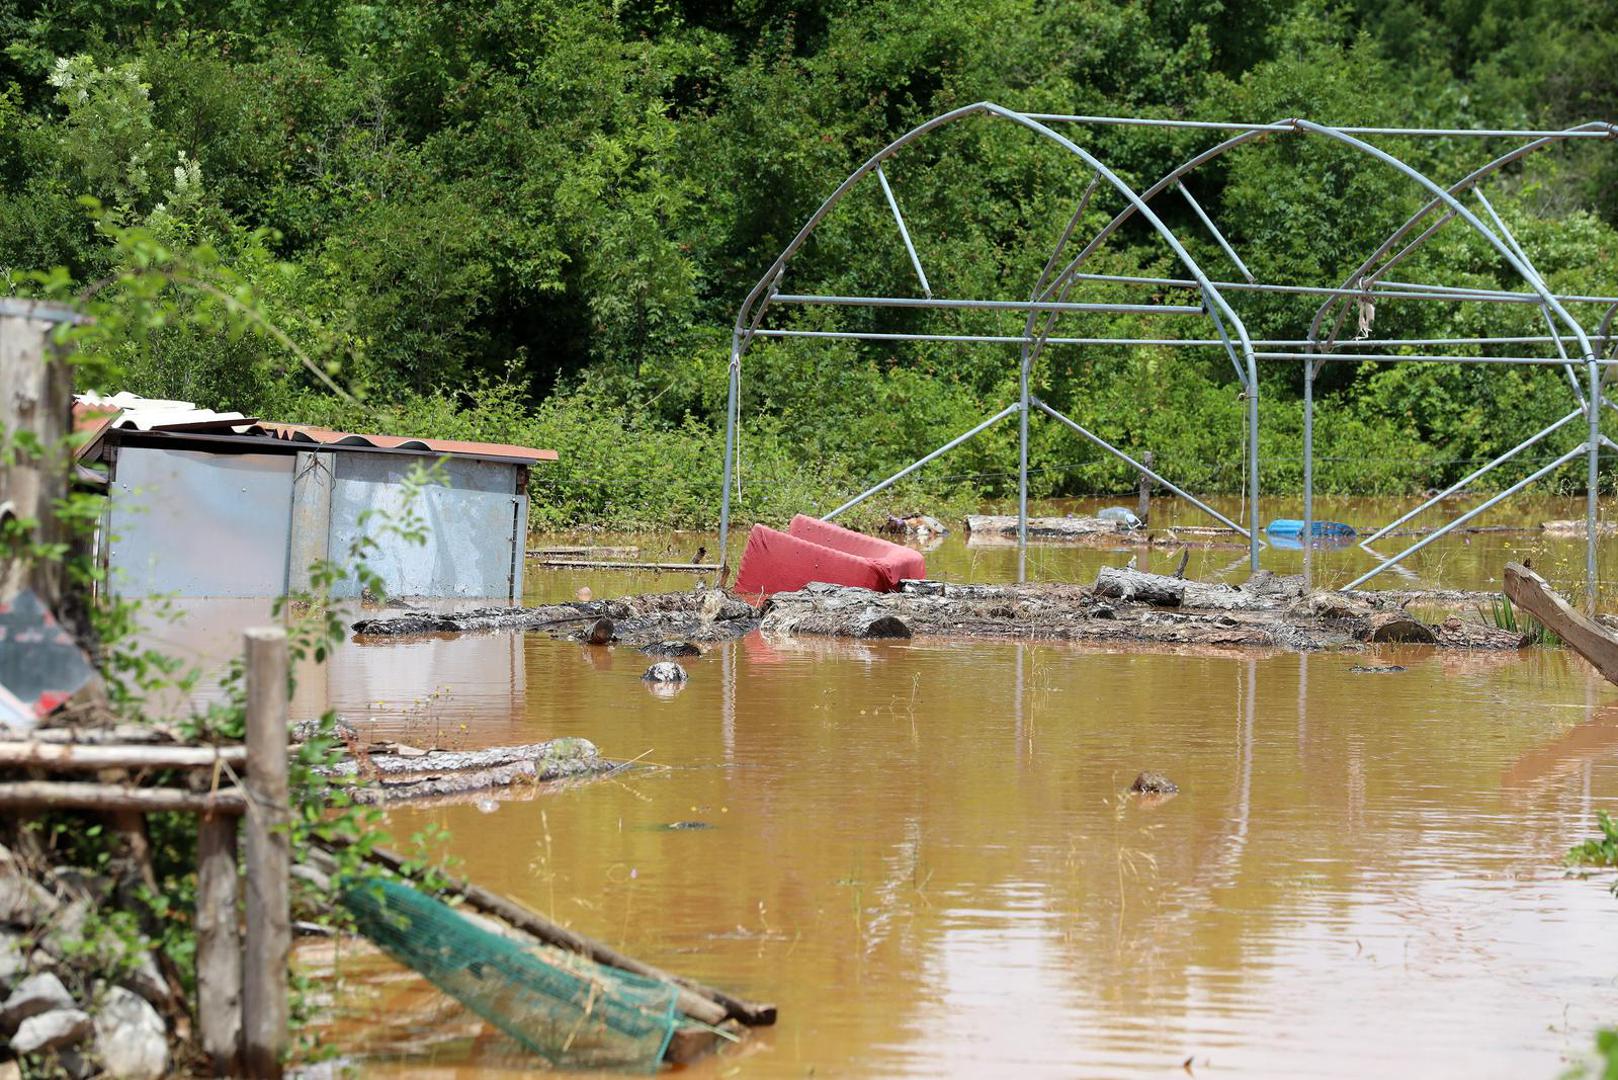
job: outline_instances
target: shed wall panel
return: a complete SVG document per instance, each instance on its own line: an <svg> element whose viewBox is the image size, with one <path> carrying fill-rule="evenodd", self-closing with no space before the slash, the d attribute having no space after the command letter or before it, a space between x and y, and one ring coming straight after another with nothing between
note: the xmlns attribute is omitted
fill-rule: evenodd
<svg viewBox="0 0 1618 1080"><path fill-rule="evenodd" d="M108 559L112 588L124 596L172 593L188 597L279 596L286 591L293 467L291 455L223 454L128 446L120 448L108 515L109 536Z"/></svg>
<svg viewBox="0 0 1618 1080"><path fill-rule="evenodd" d="M370 569L379 574L389 596L512 598L514 586L514 551L519 542L516 511L521 502L514 493L516 465L452 458L441 465L446 484L427 484L408 510L419 520L426 534L424 545L405 541L394 530L406 520L408 496L407 479L413 462L394 455L339 453L336 457L331 497L330 548L332 559L346 560L365 534L379 542L365 554ZM358 581L351 578L344 587L349 596L358 591Z"/></svg>

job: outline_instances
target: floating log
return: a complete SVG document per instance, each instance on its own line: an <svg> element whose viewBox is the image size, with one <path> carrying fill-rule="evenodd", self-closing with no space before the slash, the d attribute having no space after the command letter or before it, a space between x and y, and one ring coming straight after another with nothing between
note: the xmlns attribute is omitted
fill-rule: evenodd
<svg viewBox="0 0 1618 1080"><path fill-rule="evenodd" d="M1584 537L1588 531L1585 519L1567 519L1541 522L1539 528L1545 535L1556 537ZM1607 521L1597 521L1597 537L1606 537L1618 534L1618 523Z"/></svg>
<svg viewBox="0 0 1618 1080"><path fill-rule="evenodd" d="M1278 606L1278 597L1240 590L1223 584L1198 582L1124 568L1102 567L1098 573L1095 591L1099 595L1151 604L1155 606L1226 610L1262 610Z"/></svg>
<svg viewBox="0 0 1618 1080"><path fill-rule="evenodd" d="M371 804L462 795L518 783L534 784L610 771L617 766L601 757L594 744L582 738L563 738L540 743L469 751L431 751L407 753L367 752L363 761L353 758L322 770L326 775L366 775L385 778L380 784L356 786L352 793L357 802Z"/></svg>
<svg viewBox="0 0 1618 1080"><path fill-rule="evenodd" d="M47 743L31 737L25 741L0 741L0 767L28 767L60 772L96 770L118 768L136 770L153 769L201 769L223 764L239 771L245 768L247 760L246 747L115 745L79 745L68 743Z"/></svg>
<svg viewBox="0 0 1618 1080"><path fill-rule="evenodd" d="M1359 634L1360 639L1368 643L1407 643L1434 644L1438 640L1432 628L1420 622L1400 610L1373 613L1369 616Z"/></svg>
<svg viewBox="0 0 1618 1080"><path fill-rule="evenodd" d="M1516 562L1509 562L1504 569L1504 592L1509 599L1537 619L1593 665L1610 682L1618 684L1618 636L1592 619L1578 612L1537 573Z"/></svg>
<svg viewBox="0 0 1618 1080"><path fill-rule="evenodd" d="M1185 580L1147 573L1125 568L1103 567L1099 571L1095 588L1099 595L1130 601L1138 601L1162 607L1181 607L1184 601L1186 586Z"/></svg>
<svg viewBox="0 0 1618 1080"><path fill-rule="evenodd" d="M1051 542L1104 547L1156 547L1188 544L1201 548L1245 548L1245 542L1239 534L1227 528L1207 526L1181 526L1151 531L1141 528L1131 529L1124 522L1096 517L1030 517L1028 524L1028 534L1031 542ZM966 521L970 544L1000 545L1016 542L1018 519L1013 515L972 515Z"/></svg>
<svg viewBox="0 0 1618 1080"><path fill-rule="evenodd" d="M595 559L635 558L641 550L635 546L573 546L563 545L528 549L526 553L529 558L545 558L549 557Z"/></svg>
<svg viewBox="0 0 1618 1080"><path fill-rule="evenodd" d="M246 801L241 792L234 787L211 793L197 793L170 788L144 788L113 784L47 781L0 782L0 807L11 809L73 809L98 811L179 812L202 814L243 815L246 809Z"/></svg>
<svg viewBox="0 0 1618 1080"><path fill-rule="evenodd" d="M1121 539L1132 531L1122 522L1094 517L1029 517L1028 522L1028 536L1048 540L1091 540L1097 537L1113 540ZM1016 538L1020 519L1012 515L971 515L966 518L966 530L974 537L998 536Z"/></svg>

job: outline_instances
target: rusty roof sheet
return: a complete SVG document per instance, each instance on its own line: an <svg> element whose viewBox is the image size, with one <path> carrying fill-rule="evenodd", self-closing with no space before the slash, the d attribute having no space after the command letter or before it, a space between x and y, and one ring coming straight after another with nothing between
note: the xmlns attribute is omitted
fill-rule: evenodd
<svg viewBox="0 0 1618 1080"><path fill-rule="evenodd" d="M325 445L367 446L385 449L407 449L454 455L465 455L505 459L530 463L557 460L558 456L555 450L529 448L512 445L453 440L350 433L306 425L261 422L258 426L271 437L293 442L310 442Z"/></svg>
<svg viewBox="0 0 1618 1080"><path fill-rule="evenodd" d="M556 451L511 445L452 440L349 433L308 425L264 422L237 412L220 412L199 408L190 402L149 399L125 392L106 397L91 392L76 397L73 410L75 431L88 436L77 451L81 461L98 459L105 434L111 429L180 434L213 434L266 437L288 442L408 450L451 455L463 455L527 463L558 460Z"/></svg>

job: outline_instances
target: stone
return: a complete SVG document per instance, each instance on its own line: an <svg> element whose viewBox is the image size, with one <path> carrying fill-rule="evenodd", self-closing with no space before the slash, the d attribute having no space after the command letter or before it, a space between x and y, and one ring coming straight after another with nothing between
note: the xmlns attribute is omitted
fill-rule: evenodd
<svg viewBox="0 0 1618 1080"><path fill-rule="evenodd" d="M9 993L22 978L26 976L28 969L27 957L18 936L0 931L0 990Z"/></svg>
<svg viewBox="0 0 1618 1080"><path fill-rule="evenodd" d="M18 1029L19 1025L31 1017L56 1010L73 1009L75 1002L57 975L42 972L21 981L0 1006L0 1029L10 1031Z"/></svg>
<svg viewBox="0 0 1618 1080"><path fill-rule="evenodd" d="M121 985L133 991L152 1004L161 1007L169 1003L171 991L168 983L161 972L154 954L149 950L141 950L121 980Z"/></svg>
<svg viewBox="0 0 1618 1080"><path fill-rule="evenodd" d="M60 908L60 901L47 889L31 878L9 852L0 847L0 922L31 927L48 920Z"/></svg>
<svg viewBox="0 0 1618 1080"><path fill-rule="evenodd" d="M670 661L664 661L652 665L642 676L643 680L650 683L673 684L686 682L688 678L687 673L683 667L677 663Z"/></svg>
<svg viewBox="0 0 1618 1080"><path fill-rule="evenodd" d="M25 1056L75 1045L89 1035L93 1027L91 1016L76 1007L40 1013L23 1021L12 1038L11 1049L17 1056Z"/></svg>
<svg viewBox="0 0 1618 1080"><path fill-rule="evenodd" d="M120 987L111 987L104 993L94 1016L94 1045L104 1073L115 1080L156 1080L166 1074L168 1067L168 1038L163 1020L154 1008L140 996Z"/></svg>

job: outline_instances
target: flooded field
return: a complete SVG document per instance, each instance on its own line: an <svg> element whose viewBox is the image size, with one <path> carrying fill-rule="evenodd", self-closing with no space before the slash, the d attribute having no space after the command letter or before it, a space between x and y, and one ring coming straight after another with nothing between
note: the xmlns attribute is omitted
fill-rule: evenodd
<svg viewBox="0 0 1618 1080"><path fill-rule="evenodd" d="M1584 589L1584 538L1546 536L1537 527L1548 520L1584 519L1583 498L1516 498L1472 520L1465 528L1491 530L1450 533L1369 582L1365 588L1404 589L1418 587L1495 590L1505 561L1527 557L1552 584L1581 597ZM1412 530L1439 527L1484 501L1477 497L1456 497L1403 526L1367 549L1355 543L1318 546L1311 552L1311 574L1316 585L1337 588L1423 538ZM1119 565L1136 555L1141 569L1172 573L1181 555L1173 544L1151 549L1038 544L1028 548L1028 576L1033 580L1091 583L1102 565ZM926 548L929 575L955 581L1002 582L1016 580L1017 554L1014 541L968 537L952 522L952 534ZM691 575L572 571L566 575L530 573L526 587L531 601L570 599L578 583L589 584L598 596L686 587ZM1316 498L1315 519L1346 522L1367 536L1416 507L1420 499ZM607 534L545 538L558 544L636 545L646 561L689 561L702 545L712 543L711 535L695 533L653 537ZM1186 574L1195 579L1240 582L1249 575L1245 539L1232 535L1220 546L1193 549ZM1152 501L1151 532L1218 523L1180 499L1161 498ZM1266 545L1260 565L1279 574L1302 574L1305 554L1295 541ZM1134 498L1059 500L1031 504L1031 513L1089 515L1105 505L1136 506ZM1610 608L1618 609L1618 538L1606 537L1601 541L1601 586ZM1265 498L1261 520L1304 517L1301 499ZM1233 520L1246 521L1244 506L1235 498L1213 498L1210 503ZM1601 520L1618 520L1618 500L1602 499ZM731 545L738 558L746 530L740 528ZM997 505L987 512L1016 514L1013 503Z"/></svg>
<svg viewBox="0 0 1618 1080"><path fill-rule="evenodd" d="M1370 654L1108 651L1074 645L928 640L875 644L740 639L687 662L692 680L674 697L653 696L638 678L649 660L631 649L591 648L534 634L441 637L346 646L298 691L304 714L330 704L369 734L464 748L576 735L646 767L543 794L392 811L396 838L443 826L460 873L656 965L780 1006L780 1025L689 1071L696 1076L1367 1076L1555 1077L1618 1017L1618 904L1603 878L1569 878L1560 865L1568 846L1592 834L1596 809L1618 810L1618 692L1565 650L1471 655L1407 647ZM508 1042L385 961L360 955L344 964L352 980L326 1035L370 1075L491 1077L533 1072ZM1581 543L1510 533L1435 543L1426 566L1446 586L1490 589L1505 559L1530 554L1536 567L1582 567ZM530 570L531 600L687 587L691 576ZM1014 571L1014 548L968 546L954 536L929 557L935 577L1005 581ZM1040 547L1030 563L1046 578L1086 581L1118 552ZM1123 795L1144 769L1167 773L1182 793L1156 806ZM1327 573L1359 572L1370 558L1355 548L1330 555ZM679 538L642 543L642 557L690 556ZM1571 501L1524 509L1522 521L1570 516ZM1200 552L1207 565L1236 563L1241 552ZM1402 666L1400 673L1354 673L1365 663Z"/></svg>
<svg viewBox="0 0 1618 1080"><path fill-rule="evenodd" d="M468 742L583 734L620 758L645 754L660 767L525 800L394 812L396 836L443 825L466 875L657 964L781 1005L781 1025L696 1072L707 1076L1172 1075L1190 1058L1199 1075L1553 1076L1598 1023L1618 1018L1618 903L1601 882L1563 877L1564 849L1590 832L1594 809L1618 805L1618 696L1560 651L1519 657L1387 652L1405 673L1354 674L1349 656L1124 654L1016 644L786 645L747 638L691 663L692 683L672 701L651 696L638 679L644 659L530 637L505 671L490 672L491 646L476 639L393 646L429 664L449 691L432 705L442 730L466 725ZM499 1039L485 1038L393 1059L396 1074L494 1075L519 1063ZM377 999L356 993L357 1025L375 1054L444 1029L437 1011L426 1030L408 1021L412 981ZM1166 772L1183 793L1154 808L1121 796L1141 768ZM511 715L457 689L521 674L527 694ZM377 718L377 731L420 731L420 720ZM669 831L662 826L691 820L711 828Z"/></svg>

